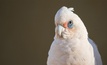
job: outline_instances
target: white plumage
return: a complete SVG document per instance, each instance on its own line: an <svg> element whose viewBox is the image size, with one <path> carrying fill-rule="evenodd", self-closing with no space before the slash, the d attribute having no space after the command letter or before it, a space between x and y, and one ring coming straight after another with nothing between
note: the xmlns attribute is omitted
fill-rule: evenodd
<svg viewBox="0 0 107 65"><path fill-rule="evenodd" d="M55 35L54 40L50 48L49 53L48 59L47 61L47 65L102 65L102 63L100 55L96 46L91 39L88 38L88 33L86 28L81 19L74 13L71 11L74 11L73 8L68 8L64 6L60 9L59 9L55 16L55 26L56 24L55 31Z"/></svg>

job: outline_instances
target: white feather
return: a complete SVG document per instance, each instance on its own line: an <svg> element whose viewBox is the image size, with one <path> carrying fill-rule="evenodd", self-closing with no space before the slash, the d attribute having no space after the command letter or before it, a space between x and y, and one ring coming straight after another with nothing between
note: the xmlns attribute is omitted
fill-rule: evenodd
<svg viewBox="0 0 107 65"><path fill-rule="evenodd" d="M96 45L91 39L88 39L94 50L95 63L95 65L102 65L102 62L100 54Z"/></svg>
<svg viewBox="0 0 107 65"><path fill-rule="evenodd" d="M64 6L65 7L63 7L60 9L58 11L55 16L55 19L56 29L58 25L62 25L63 27L63 23L65 23L70 20L72 20L74 25L74 29L72 30L73 29L68 29L66 28L62 31L59 33L63 36L58 37L57 35L57 31L55 34L54 40L51 46L48 54L49 54L47 62L47 65L96 65L94 64L98 65L102 65L102 64L99 52L98 52L97 48L92 42L89 38L88 40L88 33L86 28L82 21L76 14L72 12L73 10L73 8L68 8Z"/></svg>
<svg viewBox="0 0 107 65"><path fill-rule="evenodd" d="M72 8L69 8L69 10L74 11L74 8L70 7Z"/></svg>

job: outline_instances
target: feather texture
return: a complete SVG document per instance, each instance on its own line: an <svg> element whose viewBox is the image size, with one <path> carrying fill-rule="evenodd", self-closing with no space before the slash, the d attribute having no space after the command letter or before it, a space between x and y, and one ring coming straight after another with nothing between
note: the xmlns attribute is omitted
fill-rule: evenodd
<svg viewBox="0 0 107 65"><path fill-rule="evenodd" d="M102 65L102 63L100 55L96 46L92 40L88 38L88 33L86 28L84 24L80 18L79 17L79 16L74 13L73 12L73 8L68 8L64 6L65 7L60 8L56 14L55 17L55 26L56 24L55 30L55 34L54 41L53 41L48 54L49 56L48 55L47 65ZM67 24L70 22L68 21L72 21L73 28L72 26L72 28L68 27L67 28Z"/></svg>

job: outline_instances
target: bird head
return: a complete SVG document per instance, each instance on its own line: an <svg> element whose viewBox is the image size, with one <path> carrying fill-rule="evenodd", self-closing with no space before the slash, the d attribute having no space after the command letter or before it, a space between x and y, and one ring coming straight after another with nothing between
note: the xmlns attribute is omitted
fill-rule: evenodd
<svg viewBox="0 0 107 65"><path fill-rule="evenodd" d="M87 38L87 31L82 21L79 17L80 16L76 15L73 11L73 8L68 8L64 6L60 8L57 12L55 16L55 27L56 25L55 30L55 38L65 39L80 38L80 39L83 38Z"/></svg>

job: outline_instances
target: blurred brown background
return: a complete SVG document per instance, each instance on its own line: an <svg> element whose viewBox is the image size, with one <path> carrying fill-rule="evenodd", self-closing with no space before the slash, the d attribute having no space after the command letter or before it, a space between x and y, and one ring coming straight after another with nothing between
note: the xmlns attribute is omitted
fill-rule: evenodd
<svg viewBox="0 0 107 65"><path fill-rule="evenodd" d="M75 13L79 15L80 17L84 22L88 30L89 34L89 35L96 43L97 44L102 57L103 63L105 65L107 65L107 1L105 0L30 0L18 1L20 0L15 1L9 0L11 1L5 0L4 1L0 1L0 28L1 36L0 34L1 39L0 44L1 48L0 46L0 65L46 65L47 58L49 49L54 36L54 16L58 9L63 6L72 7L74 7Z"/></svg>

